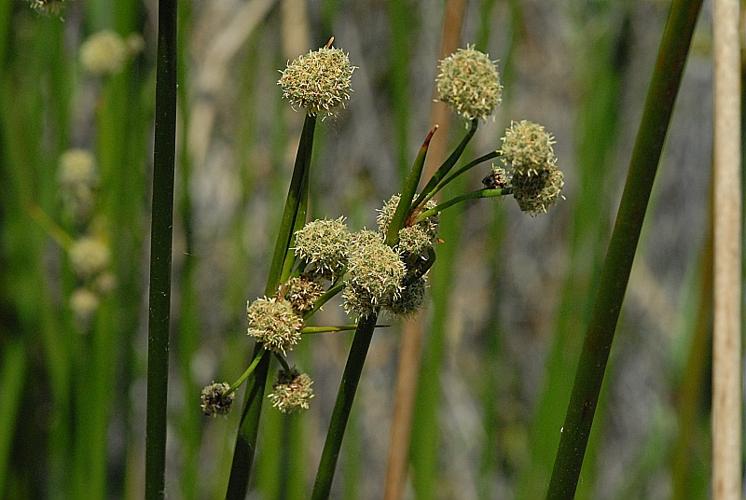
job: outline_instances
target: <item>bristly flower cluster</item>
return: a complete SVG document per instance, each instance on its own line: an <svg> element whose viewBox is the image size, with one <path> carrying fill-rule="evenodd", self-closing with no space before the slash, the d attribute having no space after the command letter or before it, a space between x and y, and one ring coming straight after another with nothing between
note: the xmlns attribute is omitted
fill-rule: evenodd
<svg viewBox="0 0 746 500"><path fill-rule="evenodd" d="M301 229L295 233L295 255L307 263L310 271L326 276L338 275L347 265L350 242L350 233L346 226L344 216L334 220L320 219L308 223Z"/></svg>
<svg viewBox="0 0 746 500"><path fill-rule="evenodd" d="M65 0L29 0L30 6L35 10L44 14L51 15L59 15L65 7Z"/></svg>
<svg viewBox="0 0 746 500"><path fill-rule="evenodd" d="M339 107L344 108L345 104L349 99L352 91L350 83L352 74L356 68L350 64L348 55L340 49L324 47L303 55L288 63L277 84L282 88L284 98L288 100L294 109L303 108L311 115L321 115L322 119L328 116L332 116Z"/></svg>
<svg viewBox="0 0 746 500"><path fill-rule="evenodd" d="M267 396L272 402L273 407L277 408L280 412L288 414L296 411L309 409L309 402L314 396L312 388L313 381L307 374L298 372L294 367L288 371L284 370L279 371L276 382L273 385L273 392Z"/></svg>
<svg viewBox="0 0 746 500"><path fill-rule="evenodd" d="M467 120L486 119L501 102L502 88L496 62L491 61L488 55L477 50L472 46L467 45L467 49L459 49L451 55L440 61L436 85L438 100L448 104L460 115Z"/></svg>
<svg viewBox="0 0 746 500"><path fill-rule="evenodd" d="M300 331L303 326L303 320L293 309L290 303L281 299L264 297L257 299L247 305L248 328L248 334L254 337L263 344L266 349L284 354L299 342L301 335Z"/></svg>
<svg viewBox="0 0 746 500"><path fill-rule="evenodd" d="M230 390L229 384L225 383L217 383L213 383L203 388L201 392L201 408L204 415L209 416L225 415L229 412L235 397L235 392Z"/></svg>

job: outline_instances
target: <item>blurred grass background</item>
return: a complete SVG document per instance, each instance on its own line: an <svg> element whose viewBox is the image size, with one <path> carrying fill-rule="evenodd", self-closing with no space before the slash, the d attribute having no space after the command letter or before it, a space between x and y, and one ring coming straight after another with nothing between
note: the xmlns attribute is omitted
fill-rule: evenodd
<svg viewBox="0 0 746 500"><path fill-rule="evenodd" d="M75 0L60 17L39 15L19 0L0 0L0 321L0 498L140 498L143 487L147 245L154 83L155 1ZM444 218L424 335L405 498L541 498L553 463L597 273L604 255L668 2L486 0L467 2L460 45L473 42L500 62L506 92L495 121L482 125L470 149L475 156L496 148L510 119L539 121L555 134L568 199L545 216L529 219L510 201L483 201ZM318 126L311 208L314 217L349 216L350 227L374 226L374 210L394 192L428 128L444 10L442 1L225 0L179 2L179 109L172 349L166 491L173 498L220 498L226 485L238 412L216 420L202 418L198 404L199 388L213 380L233 380L246 364L252 348L245 334L245 302L261 293L303 116L282 103L275 82L287 60L323 44L332 33L357 67L349 110ZM682 86L629 289L577 498L707 498L709 469L708 394L710 313L709 182L711 146L710 34L705 9ZM98 212L107 229L118 286L99 309L91 332L81 335L66 304L75 284L64 252L28 214L35 204L72 234L75 228L62 214L56 178L59 155L74 146L94 153L102 176ZM264 408L253 498L305 498L310 490L350 337L339 333L303 343L291 358L315 379L316 397L309 412L288 418ZM398 325L376 334L362 379L333 491L336 498L379 498L383 490L399 338ZM98 79L82 72L78 57L81 40L102 29L143 34L147 49L115 76ZM340 323L343 314L330 304L319 322ZM485 172L476 172L463 182L477 187ZM451 143L463 132L452 120Z"/></svg>

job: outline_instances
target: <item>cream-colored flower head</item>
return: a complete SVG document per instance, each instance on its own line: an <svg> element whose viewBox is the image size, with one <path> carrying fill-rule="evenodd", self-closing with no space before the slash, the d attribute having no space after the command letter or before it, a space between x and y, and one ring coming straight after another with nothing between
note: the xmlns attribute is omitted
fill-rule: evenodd
<svg viewBox="0 0 746 500"><path fill-rule="evenodd" d="M502 139L502 145L499 151L502 161L516 172L521 173L530 173L551 168L556 164L557 159L553 148L554 138L542 125L525 120L517 122L512 122Z"/></svg>
<svg viewBox="0 0 746 500"><path fill-rule="evenodd" d="M66 151L61 154L59 160L58 178L60 185L63 189L72 189L82 185L90 187L94 187L98 182L96 165L93 155L87 150L74 148Z"/></svg>
<svg viewBox="0 0 746 500"><path fill-rule="evenodd" d="M41 13L51 15L59 15L65 7L65 0L29 0L31 7Z"/></svg>
<svg viewBox="0 0 746 500"><path fill-rule="evenodd" d="M294 251L296 256L302 259L309 264L311 270L326 275L339 273L346 267L350 242L350 233L346 226L344 216L333 220L323 219L315 220L308 223L301 229L295 233Z"/></svg>
<svg viewBox="0 0 746 500"><path fill-rule="evenodd" d="M105 243L98 239L93 237L83 237L73 243L69 251L69 255L73 269L80 279L89 279L106 270L110 261L110 252L108 247Z"/></svg>
<svg viewBox="0 0 746 500"><path fill-rule="evenodd" d="M437 237L439 218L436 214L412 226L402 228L399 232L399 241L397 248L405 254L422 255L430 248ZM389 226L393 218L400 200L400 194L395 194L388 200L384 204L381 209L378 209L377 223L379 230L382 235L386 235ZM430 209L435 207L436 203L431 200L426 203L425 209Z"/></svg>
<svg viewBox="0 0 746 500"><path fill-rule="evenodd" d="M69 301L70 308L74 315L76 320L83 325L87 325L93 315L98 309L100 302L98 295L86 288L82 287L76 289L71 295Z"/></svg>
<svg viewBox="0 0 746 500"><path fill-rule="evenodd" d="M226 415L230 410L235 397L235 392L230 390L230 385L226 383L217 383L213 382L202 389L200 397L201 402L200 406L204 415L209 416Z"/></svg>
<svg viewBox="0 0 746 500"><path fill-rule="evenodd" d="M467 46L466 50L462 48L439 62L439 73L436 79L436 88L439 101L446 103L452 107L459 115L468 120L485 119L492 114L494 110L501 101L502 89L499 72L495 61L491 60L488 55L477 50L472 46Z"/></svg>
<svg viewBox="0 0 746 500"><path fill-rule="evenodd" d="M129 55L129 50L126 42L118 33L108 30L103 30L92 35L84 41L80 48L80 60L83 67L87 72L96 75L111 75L120 72L123 68Z"/></svg>
<svg viewBox="0 0 746 500"><path fill-rule="evenodd" d="M266 349L284 354L300 341L303 324L302 318L298 316L289 302L266 297L257 299L253 302L247 305L248 329L248 334L254 337L263 344Z"/></svg>
<svg viewBox="0 0 746 500"><path fill-rule="evenodd" d="M369 315L376 307L388 304L398 296L401 289L401 283L406 273L406 268L398 253L380 240L372 240L368 245L358 247L350 256L348 268L348 277L347 286L343 295L345 310L350 314L362 317Z"/></svg>
<svg viewBox="0 0 746 500"><path fill-rule="evenodd" d="M355 67L350 64L348 55L340 49L324 47L300 56L287 64L286 69L282 71L278 84L282 89L284 98L288 100L294 109L303 108L311 115L321 115L322 119L327 116L334 115L339 106L343 108L350 97L351 89L351 77Z"/></svg>
<svg viewBox="0 0 746 500"><path fill-rule="evenodd" d="M285 284L280 286L280 290L283 294L284 298L290 303L292 307L298 314L302 314L312 309L316 301L324 294L324 290L323 286L311 279L305 276L291 277Z"/></svg>
<svg viewBox="0 0 746 500"><path fill-rule="evenodd" d="M554 204L561 195L561 191L564 185L564 177L562 171L555 166L550 168L541 170L536 173L526 173L514 172L511 183L514 197L522 211L528 213L533 216L547 212L550 207Z"/></svg>
<svg viewBox="0 0 746 500"><path fill-rule="evenodd" d="M283 413L292 413L299 410L305 410L309 409L310 401L314 396L312 387L313 381L307 374L298 372L294 367L288 371L283 370L279 371L277 379L273 386L273 392L267 396L272 402L273 406Z"/></svg>

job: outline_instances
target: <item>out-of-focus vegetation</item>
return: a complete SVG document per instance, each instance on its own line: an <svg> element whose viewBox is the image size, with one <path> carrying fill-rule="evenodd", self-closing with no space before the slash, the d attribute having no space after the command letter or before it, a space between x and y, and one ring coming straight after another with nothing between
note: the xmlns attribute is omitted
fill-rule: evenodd
<svg viewBox="0 0 746 500"><path fill-rule="evenodd" d="M19 0L0 0L0 378L0 497L140 497L143 486L149 200L152 154L156 2L72 0L60 14L44 16ZM496 148L509 119L535 119L555 134L568 198L546 215L529 219L511 202L484 201L443 216L431 299L424 320L424 349L416 396L407 495L416 498L539 498L546 489L595 288L667 10L666 2L486 0L467 3L460 46L473 42L499 60L506 90L496 120L481 126L470 148L477 154ZM334 36L357 66L348 110L317 129L310 210L315 218L349 214L351 227L375 226L372 211L398 187L430 123L434 79L444 13L443 1L362 2L277 0L179 2L179 86L173 312L166 490L174 498L220 498L225 492L239 413L205 420L199 409L199 389L213 380L233 380L250 359L252 344L246 335L245 300L262 294L303 117L283 103L275 81L287 61ZM578 491L578 498L706 498L708 487L707 351L710 313L708 236L710 143L709 34L701 22L685 74L626 299ZM293 356L314 374L316 396L308 413L286 417L265 407L252 486L260 498L306 498L310 490L351 337L343 332L298 346ZM396 324L375 334L343 446L333 497L378 498L383 490L400 331ZM74 239L91 234L107 245L116 285L86 319L70 302L76 290L90 285L75 272L62 234ZM91 151L98 171L92 215L84 224L68 211L59 180L60 157L74 147ZM103 30L144 38L142 52L130 45L118 65L107 56L92 67L81 44ZM345 321L331 306L323 318L331 325ZM462 182L478 188L484 173L473 172ZM463 134L459 121L453 121L451 145Z"/></svg>

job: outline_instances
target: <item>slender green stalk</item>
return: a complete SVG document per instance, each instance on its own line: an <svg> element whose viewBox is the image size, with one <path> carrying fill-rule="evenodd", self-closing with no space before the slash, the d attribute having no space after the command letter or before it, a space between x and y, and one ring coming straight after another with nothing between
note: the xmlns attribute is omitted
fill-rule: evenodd
<svg viewBox="0 0 746 500"><path fill-rule="evenodd" d="M302 130L292 177L278 235L265 291L265 295L274 295L281 280L283 271L293 266L286 266L287 259L292 259L290 249L294 232L299 220L305 218L308 201L308 191L314 132L316 121L316 116L307 115ZM259 364L255 370L254 375L247 384L244 406L234 449L234 454L226 497L230 499L244 499L247 491L257 440L259 423L270 361L269 353L265 351ZM258 356L263 347L257 343L252 359Z"/></svg>
<svg viewBox="0 0 746 500"><path fill-rule="evenodd" d="M316 302L311 310L304 314L304 319L308 318L314 313L319 310L322 306L330 300L345 288L346 284L342 279L339 279L337 283L336 283L325 292Z"/></svg>
<svg viewBox="0 0 746 500"><path fill-rule="evenodd" d="M17 423L17 417L22 397L22 392L26 377L26 355L23 342L19 339L15 339L4 346L0 376L0 427L3 431L0 435L0 494L4 493L7 480L7 465L15 429Z"/></svg>
<svg viewBox="0 0 746 500"><path fill-rule="evenodd" d="M693 31L701 5L701 0L677 0L673 2L660 47L657 62L648 93L615 226L602 272L598 291L584 343L547 495L548 499L568 499L574 496L617 321L621 307L665 137L684 68Z"/></svg>
<svg viewBox="0 0 746 500"><path fill-rule="evenodd" d="M423 199L422 203L426 203L436 195L441 190L452 181L475 166L500 156L499 152L493 151L471 161L454 172L439 182L433 190Z"/></svg>
<svg viewBox="0 0 746 500"><path fill-rule="evenodd" d="M507 195L512 193L512 189L508 188L499 188L497 189L483 189L477 190L460 195L450 199L430 209L424 211L419 214L416 220L418 222L437 214L454 205L468 200L475 199L497 197Z"/></svg>
<svg viewBox="0 0 746 500"><path fill-rule="evenodd" d="M304 327L301 331L302 334L309 334L332 333L350 331L357 329L357 325L353 324L348 325L330 326L310 326ZM382 325L378 324L380 325L375 325L375 328L386 328L391 325Z"/></svg>
<svg viewBox="0 0 746 500"><path fill-rule="evenodd" d="M171 278L171 267L176 110L176 32L177 0L159 0L159 7L154 158L151 240L151 249L149 307L146 444L146 474L145 495L147 499L164 498L168 373Z"/></svg>
<svg viewBox="0 0 746 500"><path fill-rule="evenodd" d="M230 386L228 393L232 392L242 385L253 372L261 360L262 359L262 355L257 354L251 363L238 379L233 383Z"/></svg>
<svg viewBox="0 0 746 500"><path fill-rule="evenodd" d="M360 320L357 327L347 362L343 374L332 415L312 494L312 500L323 500L329 497L337 461L350 412L377 320L377 312Z"/></svg>

